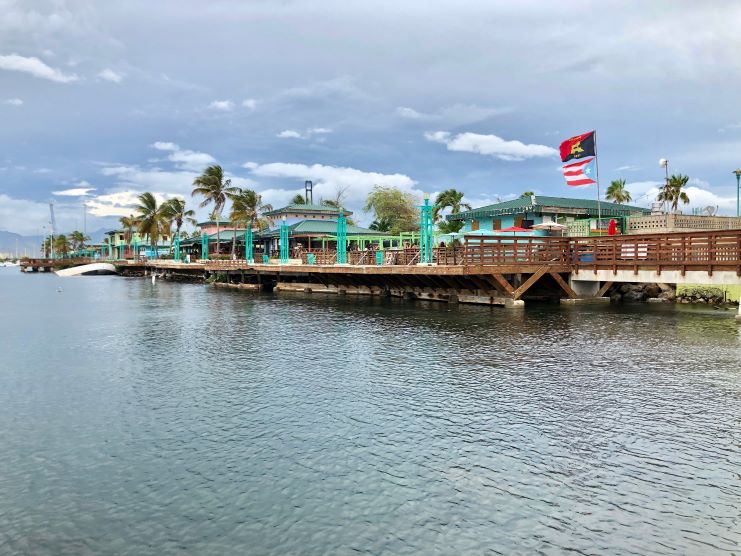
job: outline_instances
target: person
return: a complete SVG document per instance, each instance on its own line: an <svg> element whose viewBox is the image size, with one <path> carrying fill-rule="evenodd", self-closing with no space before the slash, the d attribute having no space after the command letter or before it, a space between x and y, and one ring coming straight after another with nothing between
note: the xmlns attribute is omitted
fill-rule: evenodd
<svg viewBox="0 0 741 556"><path fill-rule="evenodd" d="M611 219L609 222L608 227L608 236L613 236L617 235L617 227L615 219Z"/></svg>

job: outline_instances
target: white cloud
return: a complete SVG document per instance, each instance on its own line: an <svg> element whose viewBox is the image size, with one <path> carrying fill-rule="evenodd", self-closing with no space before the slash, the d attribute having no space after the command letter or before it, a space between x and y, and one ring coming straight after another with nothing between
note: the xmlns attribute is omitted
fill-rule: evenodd
<svg viewBox="0 0 741 556"><path fill-rule="evenodd" d="M276 135L279 138L302 139L309 139L317 135L326 135L332 133L332 129L323 127L307 128L303 133L292 129L284 130ZM318 139L319 141L323 141L323 139Z"/></svg>
<svg viewBox="0 0 741 556"><path fill-rule="evenodd" d="M90 214L100 217L116 216L117 217L130 215L138 203L137 197L139 193L135 191L121 191L97 196L85 202ZM155 193L155 197L161 202L163 199L161 195Z"/></svg>
<svg viewBox="0 0 741 556"><path fill-rule="evenodd" d="M243 164L242 167L249 169L254 169L258 167L260 165L259 164L255 162L250 161Z"/></svg>
<svg viewBox="0 0 741 556"><path fill-rule="evenodd" d="M282 131L276 135L279 138L297 138L299 139L304 137L298 132L294 130L284 130Z"/></svg>
<svg viewBox="0 0 741 556"><path fill-rule="evenodd" d="M428 113L421 112L409 107L396 107L396 115L404 119L428 122L436 122L449 125L464 125L473 123L498 115L509 113L513 110L507 107L501 108L483 107L473 104L464 104L459 103L442 108L434 112Z"/></svg>
<svg viewBox="0 0 741 556"><path fill-rule="evenodd" d="M171 152L168 156L168 160L175 163L181 168L191 170L202 170L204 166L215 163L216 159L207 153L181 149L179 145L172 142L157 141L149 146L155 149L162 151Z"/></svg>
<svg viewBox="0 0 741 556"><path fill-rule="evenodd" d="M703 180L691 178L685 190L691 202L687 205L680 204L678 209L686 213L691 213L692 208L718 207L719 215L735 215L736 201L735 196L724 196L712 191L709 183ZM633 199L632 204L640 206L650 206L656 199L663 185L662 181L640 181L625 184Z"/></svg>
<svg viewBox="0 0 741 556"><path fill-rule="evenodd" d="M77 76L73 74L69 75L47 65L39 59L34 57L26 57L14 54L8 55L0 55L0 69L11 71L17 71L27 73L35 77L49 80L61 83L68 83L78 80Z"/></svg>
<svg viewBox="0 0 741 556"><path fill-rule="evenodd" d="M447 145L448 151L469 152L492 156L504 161L521 161L529 158L554 156L559 153L556 149L544 145L534 144L526 144L516 140L506 140L494 135L489 135L466 132L453 136L448 132L442 131L424 133L427 140Z"/></svg>
<svg viewBox="0 0 741 556"><path fill-rule="evenodd" d="M641 168L636 166L630 165L625 165L617 168L614 170L619 172L622 171L636 171L640 169Z"/></svg>
<svg viewBox="0 0 741 556"><path fill-rule="evenodd" d="M215 100L209 104L208 108L215 110L222 111L229 111L233 110L234 106L234 102L230 100Z"/></svg>
<svg viewBox="0 0 741 556"><path fill-rule="evenodd" d="M3 101L3 104L14 106L20 106L24 104L24 102L22 99L15 97L17 98L10 98Z"/></svg>
<svg viewBox="0 0 741 556"><path fill-rule="evenodd" d="M120 83L124 77L122 74L116 72L109 68L107 68L98 73L98 77L105 80L116 83Z"/></svg>
<svg viewBox="0 0 741 556"><path fill-rule="evenodd" d="M257 106L258 101L256 99L252 98L247 98L242 101L242 106L250 110L255 110Z"/></svg>
<svg viewBox="0 0 741 556"><path fill-rule="evenodd" d="M264 164L247 163L243 166L250 169L252 174L256 176L296 180L296 187L285 189L267 189L260 191L264 198L275 205L287 202L303 184L306 179L314 181L314 198L332 198L340 188L345 191L347 205L355 210L359 210L368 194L375 185L398 188L421 196L421 192L414 189L416 181L404 174L386 174L375 172L369 172L349 167L341 167L318 164L310 165L280 162Z"/></svg>
<svg viewBox="0 0 741 556"><path fill-rule="evenodd" d="M85 187L79 187L58 191L52 191L52 194L56 196L74 196L72 197L88 196L91 191L95 191L97 188ZM89 185L87 182L83 182L84 184Z"/></svg>

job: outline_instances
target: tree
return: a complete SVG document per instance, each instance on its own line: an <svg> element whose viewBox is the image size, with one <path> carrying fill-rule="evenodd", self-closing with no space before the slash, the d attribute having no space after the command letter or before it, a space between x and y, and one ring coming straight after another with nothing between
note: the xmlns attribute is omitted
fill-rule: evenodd
<svg viewBox="0 0 741 556"><path fill-rule="evenodd" d="M126 244L130 244L132 240L134 232L134 229L138 226L138 222L135 216L133 215L120 217L119 221L123 228L124 234L124 239Z"/></svg>
<svg viewBox="0 0 741 556"><path fill-rule="evenodd" d="M45 258L49 258L51 253L52 241L50 236L48 236L44 238L42 245L42 249L43 255Z"/></svg>
<svg viewBox="0 0 741 556"><path fill-rule="evenodd" d="M220 250L220 217L227 200L227 194L236 192L237 188L231 186L231 179L225 179L223 168L219 165L211 165L206 168L202 174L194 179L193 184L194 188L191 196L200 195L205 199L200 203L199 207L205 207L210 204L214 204L214 212L217 225L217 243L216 250L218 254Z"/></svg>
<svg viewBox="0 0 741 556"><path fill-rule="evenodd" d="M624 179L619 179L612 181L607 189L605 198L618 204L633 201L630 192L625 188L626 182Z"/></svg>
<svg viewBox="0 0 741 556"><path fill-rule="evenodd" d="M676 174L669 177L664 186L660 191L657 197L657 201L670 203L673 211L676 212L680 201L684 204L688 204L690 200L686 192L683 190L688 182L688 176L679 174Z"/></svg>
<svg viewBox="0 0 741 556"><path fill-rule="evenodd" d="M345 210L340 201L333 199L322 199L320 204L327 207L332 208ZM346 215L346 221L348 225L355 225L355 220L351 217Z"/></svg>
<svg viewBox="0 0 741 556"><path fill-rule="evenodd" d="M168 229L169 223L163 213L163 209L164 205L159 205L154 195L149 191L138 196L139 205L134 208L138 214L138 232L148 237L151 247L158 257L157 245L160 238Z"/></svg>
<svg viewBox="0 0 741 556"><path fill-rule="evenodd" d="M271 204L263 204L261 195L250 189L238 189L238 192L228 194L232 204L230 218L235 225L240 224L251 229L256 227L260 230L264 230L270 227L272 220L264 214L273 210ZM232 253L235 253L236 235L236 231L233 238Z"/></svg>
<svg viewBox="0 0 741 556"><path fill-rule="evenodd" d="M370 224L369 229L384 232L389 232L392 226L392 222L389 220L384 218L380 218L375 220Z"/></svg>
<svg viewBox="0 0 741 556"><path fill-rule="evenodd" d="M531 197L536 194L535 193L531 191L526 191L521 194L520 198L526 198Z"/></svg>
<svg viewBox="0 0 741 556"><path fill-rule="evenodd" d="M79 231L73 231L70 235L69 239L70 247L74 250L82 250L85 246L86 241L90 241L90 237L86 235Z"/></svg>
<svg viewBox="0 0 741 556"><path fill-rule="evenodd" d="M70 244L68 239L65 234L61 234L54 237L53 245L55 253L63 257L67 255L70 249Z"/></svg>
<svg viewBox="0 0 741 556"><path fill-rule="evenodd" d="M306 200L304 196L300 194L296 194L291 200L289 204L302 204L300 205L306 204Z"/></svg>
<svg viewBox="0 0 741 556"><path fill-rule="evenodd" d="M196 221L194 217L196 213L192 210L186 210L186 201L180 198L174 197L165 202L162 206L163 217L168 221L169 227L171 229L174 222L176 229L176 235L180 238L180 231L183 224L185 222L195 225Z"/></svg>
<svg viewBox="0 0 741 556"><path fill-rule="evenodd" d="M367 197L364 209L367 212L373 211L375 219L378 223L388 227L389 231L395 235L401 232L417 230L418 226L418 202L414 195L395 188L376 186Z"/></svg>
<svg viewBox="0 0 741 556"><path fill-rule="evenodd" d="M461 212L461 209L470 210L472 209L471 205L463 202L464 193L452 188L438 194L433 207L433 217L436 221L440 217L440 213L447 208L451 208L451 214L457 214Z"/></svg>

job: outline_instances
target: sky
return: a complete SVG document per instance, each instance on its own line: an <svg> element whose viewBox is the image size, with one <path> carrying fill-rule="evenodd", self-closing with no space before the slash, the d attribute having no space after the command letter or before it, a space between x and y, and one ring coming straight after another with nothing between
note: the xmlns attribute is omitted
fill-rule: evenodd
<svg viewBox="0 0 741 556"><path fill-rule="evenodd" d="M118 216L130 214L138 193L151 190L161 199L182 196L204 219L208 213L191 194L193 180L208 164L221 164L235 185L255 189L274 207L283 206L310 179L315 183L315 199L344 195L343 202L366 224L373 218L361 209L374 185L398 187L420 197L453 187L462 191L474 207L508 199L528 190L543 195L595 198L596 187L568 188L562 177L557 147L565 138L596 129L602 193L613 179L625 179L637 205L649 207L664 176L658 158L668 158L670 172L689 175L690 208L717 206L721 214L735 214L736 183L732 171L741 164L741 4L727 1L683 2L480 1L216 0L124 0L0 0L0 230L37 235L49 224L49 201L54 200L58 230L116 228Z"/></svg>

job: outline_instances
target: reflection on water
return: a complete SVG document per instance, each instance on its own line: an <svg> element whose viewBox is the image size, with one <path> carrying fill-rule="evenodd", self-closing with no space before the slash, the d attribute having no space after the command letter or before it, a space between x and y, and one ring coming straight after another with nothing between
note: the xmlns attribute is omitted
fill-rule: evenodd
<svg viewBox="0 0 741 556"><path fill-rule="evenodd" d="M3 350L0 377L0 553L67 554L139 554L440 553L729 554L739 552L741 349L738 326L728 314L682 307L527 307L524 311L312 295L267 295L114 277L60 279L53 276L23 276L0 270Z"/></svg>

